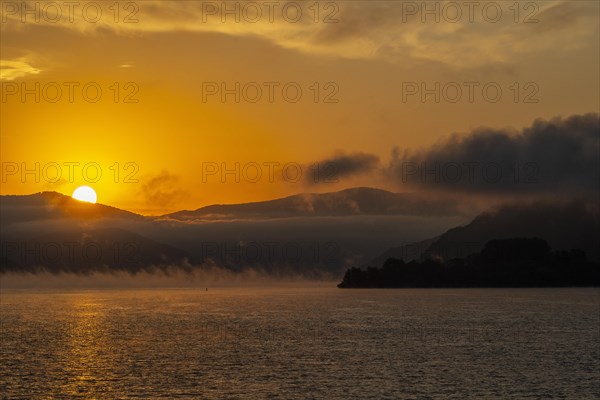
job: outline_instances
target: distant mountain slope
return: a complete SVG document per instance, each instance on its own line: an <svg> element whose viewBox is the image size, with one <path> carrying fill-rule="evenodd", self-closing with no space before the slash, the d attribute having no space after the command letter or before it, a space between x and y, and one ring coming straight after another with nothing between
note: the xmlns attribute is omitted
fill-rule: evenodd
<svg viewBox="0 0 600 400"><path fill-rule="evenodd" d="M178 220L208 220L307 217L368 215L403 215L426 216L431 217L457 215L457 204L447 200L441 200L409 194L394 193L379 189L360 187L330 193L314 194L300 194L273 200L241 204L219 205L213 205L201 208L194 211L181 211L165 215L161 217Z"/></svg>
<svg viewBox="0 0 600 400"><path fill-rule="evenodd" d="M64 272L87 273L95 271L127 271L132 273L152 267L164 267L176 264L180 266L190 258L189 254L175 247L154 241L138 234L121 229L114 228L104 229L88 229L74 228L70 230L61 230L51 233L14 240L1 239L0 244L2 251L1 257L0 272L33 272L42 269L52 272Z"/></svg>
<svg viewBox="0 0 600 400"><path fill-rule="evenodd" d="M82 202L65 195L55 192L41 192L36 194L26 195L6 195L0 196L0 221L3 226L14 223L45 220L52 219L75 218L82 219L125 218L129 219L144 220L143 216L113 207L101 204L94 204Z"/></svg>
<svg viewBox="0 0 600 400"><path fill-rule="evenodd" d="M131 242L145 243L144 239L154 241L147 244L147 257L140 258L140 267L154 265L163 259L159 254L167 253L166 261L177 263L184 258L197 267L210 263L236 270L259 268L275 273L290 271L303 274L338 273L351 264L364 262L401 240L408 242L435 234L465 221L465 217L457 214L449 203L438 200L429 202L410 195L400 195L376 189L357 188L340 192L315 195L299 195L267 202L227 206L212 206L197 214L179 219L146 217L100 204L82 203L57 193L47 192L26 196L0 196L1 239L0 260L4 269L36 266L30 261L22 263L22 257L11 257L15 243L30 246L42 245L53 251L52 239L63 247L89 239L96 242L109 243L111 248ZM107 267L121 269L128 267L105 259L81 264L67 263L67 267L82 270ZM212 211L233 208L227 218L215 217ZM98 233L107 229L117 229L112 237ZM140 235L138 239L120 234L118 230ZM172 247L164 251L154 251L164 244ZM62 268L50 259L50 268ZM176 253L180 248L186 255Z"/></svg>
<svg viewBox="0 0 600 400"><path fill-rule="evenodd" d="M415 260L420 260L423 254L428 250L430 246L438 240L440 236L437 237L417 242L390 248L380 255L371 260L367 265L376 266L381 266L388 258L393 258L407 262Z"/></svg>
<svg viewBox="0 0 600 400"><path fill-rule="evenodd" d="M547 241L553 250L583 249L590 260L600 260L600 224L597 210L582 202L556 203L538 202L531 204L519 204L507 205L493 211L482 213L466 225L450 229L438 237L406 246L402 246L390 249L371 261L368 265L379 266L388 258L403 258L407 261L431 258L445 260L464 257L480 252L489 240L519 237L538 237Z"/></svg>

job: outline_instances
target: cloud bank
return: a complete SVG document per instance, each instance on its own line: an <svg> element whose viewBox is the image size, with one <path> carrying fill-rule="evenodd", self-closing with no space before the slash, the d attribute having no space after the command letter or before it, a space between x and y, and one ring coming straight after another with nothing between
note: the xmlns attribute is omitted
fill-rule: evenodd
<svg viewBox="0 0 600 400"><path fill-rule="evenodd" d="M600 137L600 119L598 114L586 114L548 120L537 120L530 126L519 132L508 129L479 128L466 135L452 135L427 148L416 150L394 150L388 171L389 177L399 184L422 188L441 189L471 193L518 194L565 194L578 196L598 193L600 163L599 159Z"/></svg>
<svg viewBox="0 0 600 400"><path fill-rule="evenodd" d="M313 173L305 175L305 180L307 184L335 183L342 179L351 177L370 172L377 168L379 161L379 157L365 153L359 152L350 154L340 153L328 158L316 162L305 169Z"/></svg>

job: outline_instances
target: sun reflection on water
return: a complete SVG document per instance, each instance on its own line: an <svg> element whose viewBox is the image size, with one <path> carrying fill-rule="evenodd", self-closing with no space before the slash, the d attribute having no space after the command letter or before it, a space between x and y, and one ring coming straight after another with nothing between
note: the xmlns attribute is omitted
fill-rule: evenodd
<svg viewBox="0 0 600 400"><path fill-rule="evenodd" d="M67 379L63 382L62 391L65 395L76 397L81 396L88 398L93 398L97 395L98 381L105 380L103 363L106 359L106 338L104 334L103 324L106 311L102 304L95 302L91 302L87 299L76 295L72 300L72 315L66 327L67 343L64 366Z"/></svg>

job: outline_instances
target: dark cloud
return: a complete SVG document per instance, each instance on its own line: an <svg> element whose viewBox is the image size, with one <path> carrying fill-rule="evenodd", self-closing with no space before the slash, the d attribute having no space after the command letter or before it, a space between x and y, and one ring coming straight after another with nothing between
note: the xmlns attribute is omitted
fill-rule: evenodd
<svg viewBox="0 0 600 400"><path fill-rule="evenodd" d="M141 192L148 204L152 205L154 207L166 207L172 205L176 200L182 198L187 194L184 191L177 189L178 185L178 177L164 170L157 175L145 181L141 188Z"/></svg>
<svg viewBox="0 0 600 400"><path fill-rule="evenodd" d="M333 183L338 182L342 179L370 172L376 168L379 164L379 159L376 155L358 152L360 153L345 154L341 153L330 158L318 161L309 166L308 169L311 173L305 176L305 181L310 184Z"/></svg>
<svg viewBox="0 0 600 400"><path fill-rule="evenodd" d="M479 128L466 135L454 135L422 150L394 150L388 172L389 176L402 186L406 186L463 192L501 194L547 194L575 196L596 195L598 190L600 163L599 159L600 129L599 115L592 113L548 120L536 120L531 126L519 131Z"/></svg>

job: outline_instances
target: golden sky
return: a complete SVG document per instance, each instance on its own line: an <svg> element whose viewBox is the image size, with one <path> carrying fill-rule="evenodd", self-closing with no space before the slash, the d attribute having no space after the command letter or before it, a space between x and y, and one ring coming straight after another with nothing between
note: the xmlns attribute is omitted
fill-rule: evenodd
<svg viewBox="0 0 600 400"><path fill-rule="evenodd" d="M88 184L98 192L98 202L153 215L210 204L255 201L309 191L330 191L358 185L401 191L405 188L377 174L358 175L332 183L311 186L304 180L282 179L282 166L300 167L304 175L310 174L311 164L345 154L365 153L376 155L385 166L395 148L418 148L434 144L440 138L453 133L466 133L478 127L522 129L537 119L596 112L600 109L598 1L556 1L518 2L480 2L473 10L460 6L461 18L447 1L427 3L437 15L410 8L422 2L362 1L319 2L317 15L313 2L274 2L272 11L259 2L145 1L132 2L80 2L71 10L61 2L3 2L0 46L2 74L1 132L2 194L25 194L52 189L69 195L78 186ZM433 88L440 82L440 102L432 95L403 96L413 83ZM215 165L234 169L239 162L240 178L237 183L234 175L208 174ZM496 103L485 98L481 88L487 85L502 88L502 95ZM239 104L233 93L221 98L222 85L234 90L239 82ZM464 90L457 102L451 101L456 83ZM22 168L35 169L38 162L40 172L21 176ZM471 102L465 82L474 82L474 97ZM261 166L262 177L254 181L256 165ZM303 91L297 102L293 102L297 87ZM93 178L98 168L103 172L96 182ZM252 103L259 87L262 97ZM274 179L269 178L269 164L274 170ZM238 9L241 17L225 12ZM63 169L56 180L56 164ZM97 88L103 95L94 103ZM63 96L56 101L57 87Z"/></svg>

